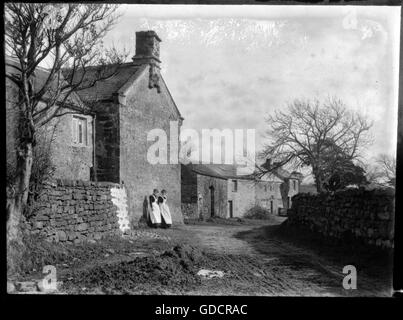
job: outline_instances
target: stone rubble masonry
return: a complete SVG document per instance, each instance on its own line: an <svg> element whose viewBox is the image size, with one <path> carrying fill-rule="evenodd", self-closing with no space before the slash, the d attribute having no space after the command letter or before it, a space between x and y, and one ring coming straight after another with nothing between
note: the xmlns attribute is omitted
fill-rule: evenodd
<svg viewBox="0 0 403 320"><path fill-rule="evenodd" d="M303 225L326 236L344 239L352 237L367 244L387 248L394 248L394 191L378 189L374 190L353 189L351 190L340 191L333 194L320 194L316 195L308 194L298 194L292 198L292 208L288 210L288 220L291 225Z"/></svg>
<svg viewBox="0 0 403 320"><path fill-rule="evenodd" d="M184 217L185 218L187 219L192 218L199 218L198 205L197 203L182 203L181 206L181 210Z"/></svg>
<svg viewBox="0 0 403 320"><path fill-rule="evenodd" d="M48 241L77 243L84 240L93 239L97 240L109 235L118 235L128 229L127 213L126 192L124 187L118 184L109 182L99 182L68 180L57 179L57 180L44 183L41 193L33 205L30 216L25 220L26 228L32 234L36 234L45 237Z"/></svg>

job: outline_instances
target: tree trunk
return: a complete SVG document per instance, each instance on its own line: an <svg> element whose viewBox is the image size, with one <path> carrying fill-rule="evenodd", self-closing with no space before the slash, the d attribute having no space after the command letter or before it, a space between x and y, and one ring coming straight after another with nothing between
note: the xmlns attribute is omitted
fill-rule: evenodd
<svg viewBox="0 0 403 320"><path fill-rule="evenodd" d="M19 235L20 231L20 221L28 198L29 184L31 173L33 159L32 150L32 143L28 142L22 148L21 153L17 155L16 179L15 184L15 191L12 197L7 200L7 240L8 242L21 240Z"/></svg>
<svg viewBox="0 0 403 320"><path fill-rule="evenodd" d="M318 174L315 174L315 181L317 192L320 193L323 191L323 184L320 174L316 173Z"/></svg>

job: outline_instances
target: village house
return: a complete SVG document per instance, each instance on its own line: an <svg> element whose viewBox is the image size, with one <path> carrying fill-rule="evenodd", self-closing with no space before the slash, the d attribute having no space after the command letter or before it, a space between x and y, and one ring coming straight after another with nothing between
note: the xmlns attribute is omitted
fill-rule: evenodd
<svg viewBox="0 0 403 320"><path fill-rule="evenodd" d="M78 111L83 109L83 104L77 94L72 93L64 105L70 113L53 119L39 129L37 136L38 144L37 153L49 152L51 154L52 164L55 169L54 176L58 178L82 180L90 180L90 173L93 167L94 160L93 145L93 128L94 124L92 115L83 115ZM6 81L6 139L7 173L10 174L13 170L13 166L16 162L16 139L18 127L18 109L15 105L19 96L17 87L7 78ZM38 88L42 87L49 75L49 71L39 67L35 72L34 87ZM18 61L6 57L6 73L17 73ZM38 109L45 107L45 103L48 96L45 92L43 99L38 105ZM56 104L63 98L61 97L56 103Z"/></svg>
<svg viewBox="0 0 403 320"><path fill-rule="evenodd" d="M136 225L145 214L147 198L154 188L168 190L169 201L173 223L182 223L181 203L180 164L172 161L167 164L150 164L147 159L147 150L153 142L147 141L147 133L154 128L162 129L167 133L168 141L176 139L179 145L179 133L183 119L160 73L160 39L154 31L136 32L136 52L131 62L120 65L111 77L96 82L94 86L77 92L74 96L74 103L95 105L92 115L69 114L59 118L46 126L45 132L55 132L52 143L51 156L56 169L55 178L102 181L118 183L124 186L127 193L129 217L132 225ZM7 93L7 128L13 129L16 122L11 101L17 96L8 82ZM87 69L84 75L84 81L90 81L99 74L101 67L94 66ZM7 134L8 146L7 153L11 158L15 148L15 137L11 134ZM177 132L170 132L170 121L177 121ZM37 78L45 77L47 71L42 69L36 74ZM79 71L76 76L81 76Z"/></svg>
<svg viewBox="0 0 403 320"><path fill-rule="evenodd" d="M264 208L271 214L279 214L286 204L290 208L292 196L299 192L299 186L301 178L300 173L290 173L284 169L276 170L272 173L268 173L259 178L253 175L241 175L237 173L236 166L229 165L207 164L190 164L181 166L182 200L182 211L185 217L191 218L204 217L202 218L217 217L228 218L239 217L243 217L253 208L257 206ZM290 187L284 200L281 190L282 185L287 183Z"/></svg>
<svg viewBox="0 0 403 320"><path fill-rule="evenodd" d="M279 214L282 211L286 210L292 206L292 197L297 194L300 193L301 183L303 179L303 175L297 171L290 172L277 164L279 163L271 163L271 159L266 159L266 162L261 166L268 172L260 178L263 181L269 181L278 185L278 187L276 190L282 195L277 199L281 199L281 203L278 203L277 210Z"/></svg>

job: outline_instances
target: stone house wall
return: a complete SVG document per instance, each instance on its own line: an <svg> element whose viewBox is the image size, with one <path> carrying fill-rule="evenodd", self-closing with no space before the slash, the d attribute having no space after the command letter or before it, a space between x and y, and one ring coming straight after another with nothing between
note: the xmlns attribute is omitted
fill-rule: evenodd
<svg viewBox="0 0 403 320"><path fill-rule="evenodd" d="M199 218L199 207L198 203L182 203L181 206L182 213L184 218L186 219L193 218Z"/></svg>
<svg viewBox="0 0 403 320"><path fill-rule="evenodd" d="M216 192L215 197L223 193L216 191L226 189L226 192L219 201L215 199L216 203L216 214L224 218L230 218L229 205L229 201L232 201L233 211L233 217L243 217L252 207L259 206L270 210L270 201L273 201L273 214L278 214L278 208L282 208L282 203L280 189L281 182L271 181L258 181L242 179L237 179L238 189L235 193L233 190L234 179L222 179L204 176L191 171L186 165L181 165L181 194L182 212L186 218L198 218L200 209L205 217L210 217L211 207L209 202L211 196L209 187L214 185ZM202 196L202 201L198 199L199 192Z"/></svg>
<svg viewBox="0 0 403 320"><path fill-rule="evenodd" d="M292 225L297 225L305 226L314 231L322 234L326 236L344 239L352 237L367 244L383 247L394 247L394 196L393 192L386 190L373 190L369 191L358 189L340 191L333 194L319 194L315 195L307 194L299 194L293 197L293 201L292 208L288 210L288 222Z"/></svg>
<svg viewBox="0 0 403 320"><path fill-rule="evenodd" d="M254 180L249 180L237 179L238 183L237 191L233 191L233 184L235 179L229 179L228 182L228 196L227 194L228 201L232 201L233 205L233 217L244 217L248 210L252 208L256 205L256 197L255 184L256 184ZM229 213L225 216L229 218Z"/></svg>
<svg viewBox="0 0 403 320"><path fill-rule="evenodd" d="M182 213L185 218L198 218L199 216L198 194L197 183L197 174L195 173L186 166L181 164L181 205Z"/></svg>
<svg viewBox="0 0 403 320"><path fill-rule="evenodd" d="M295 195L299 193L299 185L300 183L298 179L289 179L289 189L288 196L290 200L290 206L292 206L292 199ZM294 187L295 185L295 189Z"/></svg>
<svg viewBox="0 0 403 320"><path fill-rule="evenodd" d="M179 147L179 132L181 121L162 79L159 81L161 88L160 94L156 88L149 88L149 72L143 72L135 86L131 88L126 97L126 104L119 107L120 137L120 180L124 182L128 193L129 211L131 215L132 224L136 225L145 212L148 199L154 188L167 190L168 196L168 203L174 224L183 223L183 217L181 211L181 170L178 160L179 152L178 148L174 158L170 158L171 148L170 140L176 141L177 145ZM147 158L148 150L156 141L147 141L147 134L154 129L161 129L166 133L168 146L168 164L151 164ZM170 121L178 123L177 130L170 132Z"/></svg>
<svg viewBox="0 0 403 320"><path fill-rule="evenodd" d="M44 237L49 240L57 242L67 242L76 243L88 239L100 239L106 236L111 235L120 234L128 229L127 209L125 190L121 185L111 183L68 180L59 180L48 182L44 185L41 193L32 206L29 214L26 218L26 225L31 234L37 234Z"/></svg>
<svg viewBox="0 0 403 320"><path fill-rule="evenodd" d="M38 144L34 147L37 149L49 150L52 164L55 167L54 178L60 178L78 180L90 180L90 171L93 166L93 126L92 117L87 115L67 114L52 120L44 126L38 129L37 134L37 138ZM16 163L16 152L18 132L18 111L15 105L18 98L18 91L15 85L6 80L6 142L7 164L7 170L12 171ZM72 130L73 116L78 116L87 119L87 132L88 142L86 146L78 146L73 143L73 134ZM38 108L44 107L44 103L39 103Z"/></svg>
<svg viewBox="0 0 403 320"><path fill-rule="evenodd" d="M50 121L48 125L42 129L48 131L47 137L51 136L51 131L54 131L54 139L51 145L51 149L50 153L52 158L52 162L55 168L54 178L89 181L91 168L93 167L93 121L92 116L75 114L68 114L56 119ZM87 145L78 145L73 142L73 119L74 115L87 120Z"/></svg>
<svg viewBox="0 0 403 320"><path fill-rule="evenodd" d="M259 181L256 185L256 205L257 205L270 211L271 208L273 208L273 212L270 213L277 215L278 213L278 208L282 206L281 194L280 189L280 182L264 181Z"/></svg>
<svg viewBox="0 0 403 320"><path fill-rule="evenodd" d="M95 145L95 152L96 154L95 161L96 181L108 181L116 183L121 183L119 174L120 166L120 136L119 127L120 123L119 110L119 104L115 101L100 101L97 106L96 111L95 124L95 134L96 138Z"/></svg>
<svg viewBox="0 0 403 320"><path fill-rule="evenodd" d="M226 218L228 214L228 187L227 180L218 178L201 175L197 174L197 185L198 195L200 192L202 199L198 204L198 210L201 210L204 219L210 218L212 214L211 207L211 192L212 194L211 187L215 188L214 189L214 216L219 217Z"/></svg>

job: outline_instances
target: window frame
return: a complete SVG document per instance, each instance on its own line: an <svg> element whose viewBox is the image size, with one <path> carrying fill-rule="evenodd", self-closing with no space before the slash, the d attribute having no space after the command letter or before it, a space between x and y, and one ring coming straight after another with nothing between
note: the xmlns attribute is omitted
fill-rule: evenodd
<svg viewBox="0 0 403 320"><path fill-rule="evenodd" d="M73 115L72 120L72 128L73 132L72 137L73 146L82 147L87 147L88 145L88 130L89 122L87 117L77 115Z"/></svg>
<svg viewBox="0 0 403 320"><path fill-rule="evenodd" d="M238 180L234 179L232 181L232 192L238 192Z"/></svg>

